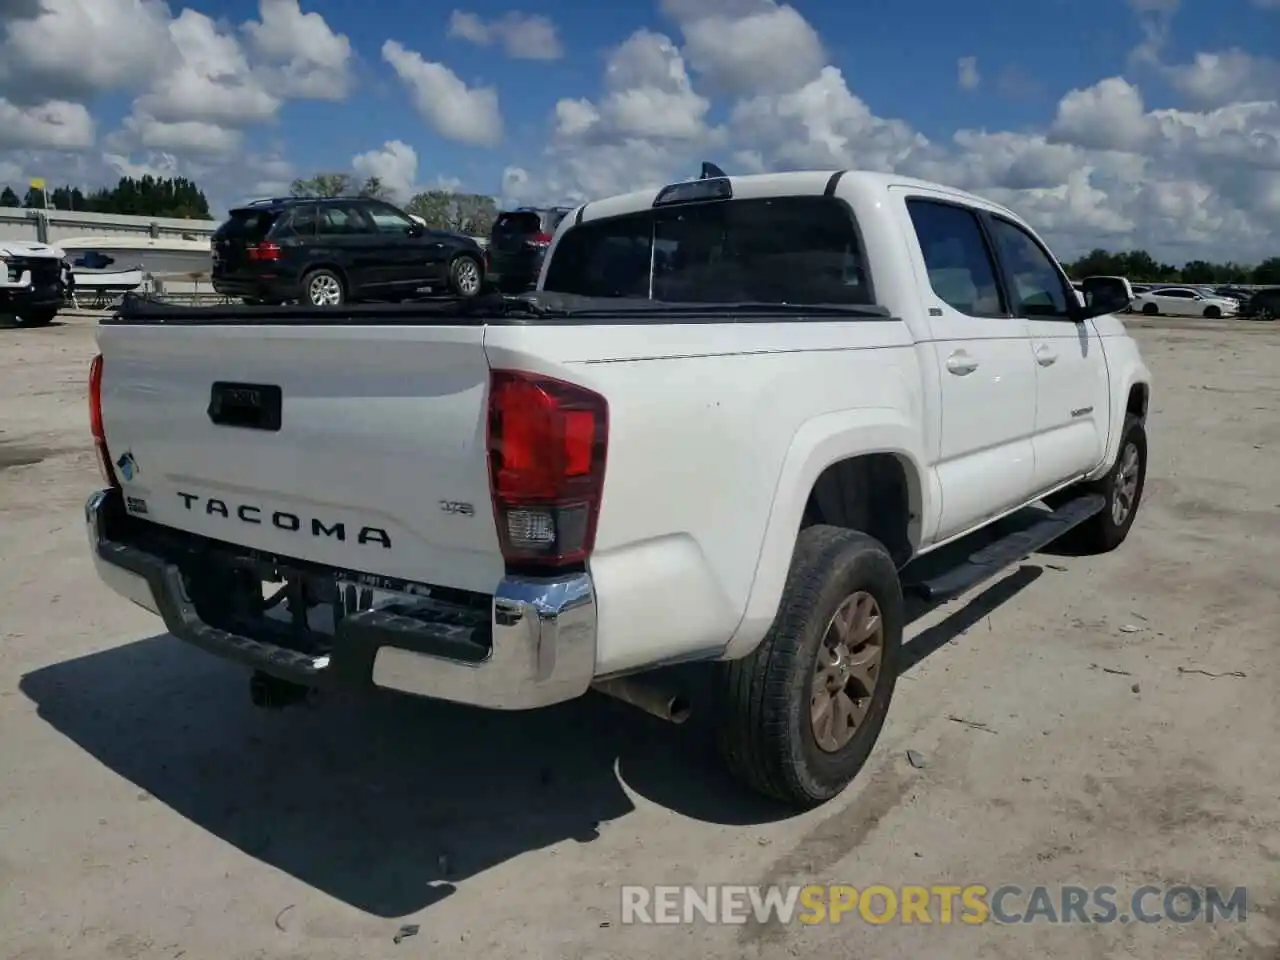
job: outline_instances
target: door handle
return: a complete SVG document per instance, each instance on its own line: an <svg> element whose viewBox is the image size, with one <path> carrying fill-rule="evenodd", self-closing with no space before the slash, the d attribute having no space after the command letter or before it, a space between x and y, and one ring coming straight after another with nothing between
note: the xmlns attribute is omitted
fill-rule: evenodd
<svg viewBox="0 0 1280 960"><path fill-rule="evenodd" d="M1035 355L1037 363L1042 366L1050 366L1058 359L1058 355L1047 345L1042 345L1035 350Z"/></svg>
<svg viewBox="0 0 1280 960"><path fill-rule="evenodd" d="M967 375L977 369L979 365L977 361L963 351L957 351L948 357L945 364L948 371L959 376Z"/></svg>

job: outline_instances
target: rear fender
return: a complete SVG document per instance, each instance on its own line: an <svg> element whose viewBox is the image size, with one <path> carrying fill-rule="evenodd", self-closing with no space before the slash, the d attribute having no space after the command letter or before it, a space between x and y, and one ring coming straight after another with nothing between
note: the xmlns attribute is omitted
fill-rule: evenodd
<svg viewBox="0 0 1280 960"><path fill-rule="evenodd" d="M908 538L914 550L919 545L922 532L938 514L938 493L925 478L924 441L919 429L901 411L891 408L866 408L828 413L805 422L794 437L781 470L745 613L722 655L726 660L747 656L764 637L772 623L781 600L805 506L817 478L832 464L854 456L882 453L894 455L902 462L907 478L909 505Z"/></svg>

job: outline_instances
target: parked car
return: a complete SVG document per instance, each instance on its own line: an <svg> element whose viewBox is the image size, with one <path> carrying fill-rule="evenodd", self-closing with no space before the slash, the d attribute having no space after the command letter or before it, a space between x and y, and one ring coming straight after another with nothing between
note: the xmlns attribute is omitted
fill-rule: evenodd
<svg viewBox="0 0 1280 960"><path fill-rule="evenodd" d="M1271 287L1254 292L1246 302L1242 304L1241 313L1251 319L1266 321L1273 321L1280 318L1280 287Z"/></svg>
<svg viewBox="0 0 1280 960"><path fill-rule="evenodd" d="M1233 299L1206 294L1192 287L1156 287L1139 295L1133 301L1132 310L1149 316L1160 315L1190 317L1203 317L1211 319L1234 316L1239 312L1240 304Z"/></svg>
<svg viewBox="0 0 1280 960"><path fill-rule="evenodd" d="M1242 304L1249 300L1252 295L1252 291L1241 287L1227 285L1213 288L1211 292L1215 295L1233 299Z"/></svg>
<svg viewBox="0 0 1280 960"><path fill-rule="evenodd" d="M212 285L217 292L261 305L300 300L316 306L335 306L350 302L407 297L426 287L442 288L461 298L478 295L485 285L484 252L472 238L448 231L432 229L388 202L364 197L280 198L258 201L231 211L229 219L216 230L212 243Z"/></svg>
<svg viewBox="0 0 1280 960"><path fill-rule="evenodd" d="M1143 497L1151 375L1107 298L1080 305L1050 249L1015 212L967 193L890 174L817 171L693 180L585 204L559 229L535 293L462 307L456 302L350 308L351 317L290 309L267 336L270 310L136 301L101 323L89 390L92 431L105 486L85 504L94 565L111 589L161 616L173 636L249 669L253 702L281 706L317 689L395 690L499 710L533 709L598 690L675 722L706 708L730 769L756 790L804 808L834 798L862 768L879 737L904 659L905 590L936 603L957 596L1068 533L1078 553L1112 551L1127 538ZM1051 508L997 531L964 561L924 572L911 561L1042 500ZM656 667L704 660L710 697L702 703Z"/></svg>
<svg viewBox="0 0 1280 960"><path fill-rule="evenodd" d="M48 325L54 320L67 292L65 280L67 272L65 254L60 248L43 243L15 240L0 240L0 314L13 314L18 325L30 327Z"/></svg>
<svg viewBox="0 0 1280 960"><path fill-rule="evenodd" d="M490 282L502 290L516 291L530 288L536 283L545 253L557 229L571 208L565 207L536 208L524 207L501 212L494 223L486 251L488 259L488 275Z"/></svg>

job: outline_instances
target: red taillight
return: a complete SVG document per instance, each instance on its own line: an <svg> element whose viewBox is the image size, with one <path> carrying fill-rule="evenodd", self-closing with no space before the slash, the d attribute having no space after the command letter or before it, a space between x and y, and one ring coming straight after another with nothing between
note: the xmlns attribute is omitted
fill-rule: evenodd
<svg viewBox="0 0 1280 960"><path fill-rule="evenodd" d="M116 477L106 443L102 411L101 392L103 369L103 356L99 354L92 359L89 377L89 407L91 432L95 447L95 455L102 480L110 487L118 487L119 483Z"/></svg>
<svg viewBox="0 0 1280 960"><path fill-rule="evenodd" d="M256 262L275 262L281 259L281 247L273 242L263 242L249 245L246 249L248 261Z"/></svg>
<svg viewBox="0 0 1280 960"><path fill-rule="evenodd" d="M555 379L518 371L494 370L491 375L488 415L488 447L491 491L501 550L507 562L557 566L585 562L593 547L603 485L608 428L608 413L606 399L592 391Z"/></svg>
<svg viewBox="0 0 1280 960"><path fill-rule="evenodd" d="M549 246L553 239L553 235L545 232L540 232L535 234L531 241L532 245L536 247L545 247Z"/></svg>

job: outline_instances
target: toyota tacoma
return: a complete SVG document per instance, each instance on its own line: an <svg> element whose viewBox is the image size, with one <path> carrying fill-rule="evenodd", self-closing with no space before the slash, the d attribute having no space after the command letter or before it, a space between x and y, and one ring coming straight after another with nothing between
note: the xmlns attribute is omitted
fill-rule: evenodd
<svg viewBox="0 0 1280 960"><path fill-rule="evenodd" d="M1143 495L1150 374L1104 290L1079 299L1046 243L1010 209L944 186L881 173L829 171L727 177L717 170L698 179L583 204L558 225L533 293L394 305L182 307L136 298L100 324L89 389L92 432L105 485L86 502L87 531L99 575L119 594L160 615L175 637L247 667L256 703L283 704L318 689L387 689L499 710L526 710L580 697L593 688L677 721L699 705L661 680L670 665L707 660L716 681L706 706L729 767L754 789L803 808L830 800L854 779L880 735L903 658L904 593L951 599L1054 540L1070 536L1086 551L1109 551L1126 540ZM913 561L1027 507L1040 512L1013 534L996 535L964 561L924 577Z"/></svg>

